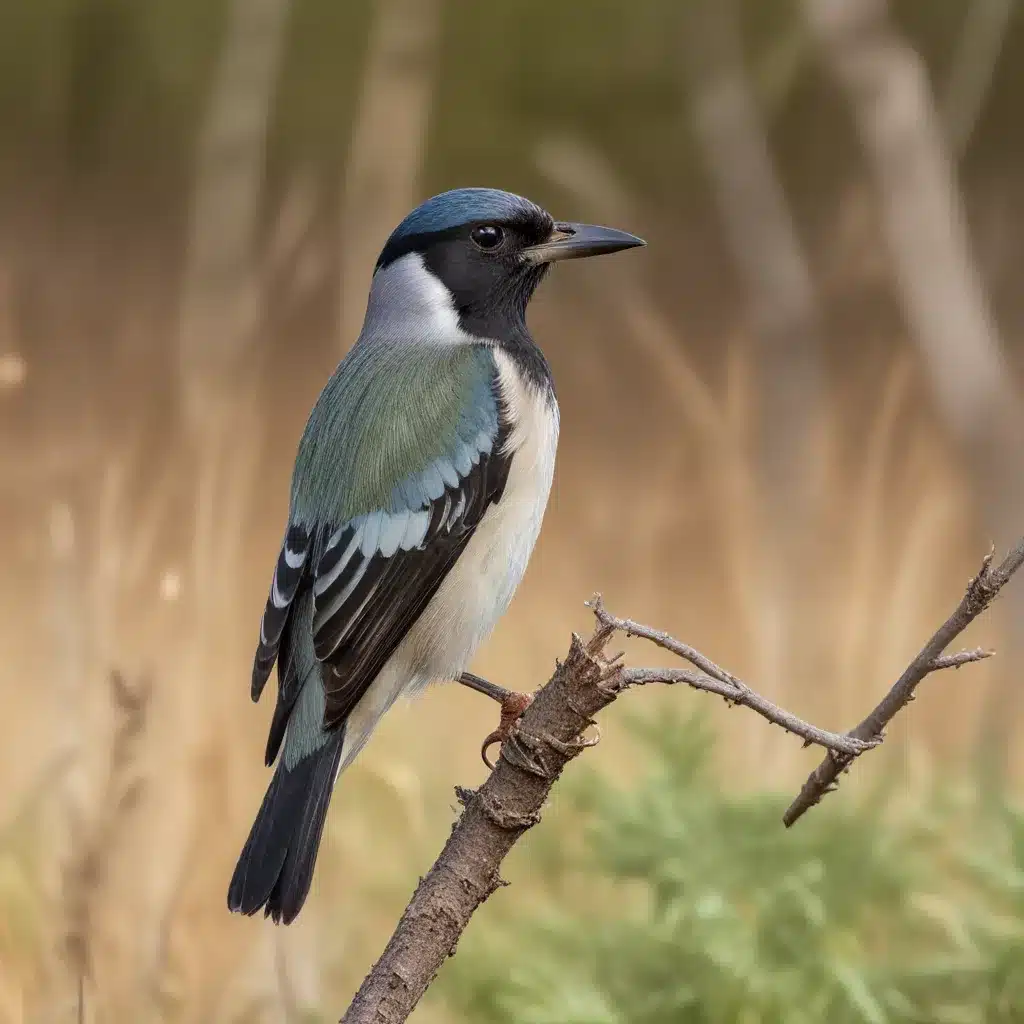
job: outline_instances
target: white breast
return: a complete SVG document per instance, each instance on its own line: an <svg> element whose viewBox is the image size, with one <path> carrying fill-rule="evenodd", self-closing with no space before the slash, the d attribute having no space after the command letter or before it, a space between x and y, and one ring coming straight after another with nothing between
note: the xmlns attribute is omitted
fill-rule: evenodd
<svg viewBox="0 0 1024 1024"><path fill-rule="evenodd" d="M507 355L495 349L501 391L513 425L506 449L514 454L502 499L489 507L457 561L417 621L347 720L342 767L351 762L380 718L400 694L414 692L431 682L458 678L506 610L524 574L540 530L552 483L559 426L558 408L552 394L527 382Z"/></svg>
<svg viewBox="0 0 1024 1024"><path fill-rule="evenodd" d="M501 389L512 423L512 431L505 447L514 454L502 500L490 506L457 562L407 639L424 674L433 679L451 679L461 673L507 608L523 576L540 530L552 482L559 425L557 406L552 395L525 380L506 353L495 351Z"/></svg>

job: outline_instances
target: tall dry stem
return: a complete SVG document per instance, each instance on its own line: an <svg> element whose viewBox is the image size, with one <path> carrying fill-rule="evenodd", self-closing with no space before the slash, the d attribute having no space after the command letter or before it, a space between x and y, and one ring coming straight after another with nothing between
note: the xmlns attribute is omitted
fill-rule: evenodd
<svg viewBox="0 0 1024 1024"><path fill-rule="evenodd" d="M146 725L151 691L148 684L131 684L116 670L109 676L110 696L116 721L110 752L107 779L98 805L92 815L79 819L70 857L65 867L63 882L64 956L76 989L89 991L90 984L97 981L97 958L102 939L98 922L101 904L110 880L110 869L129 820L137 808L145 791L145 780L138 767L140 749Z"/></svg>

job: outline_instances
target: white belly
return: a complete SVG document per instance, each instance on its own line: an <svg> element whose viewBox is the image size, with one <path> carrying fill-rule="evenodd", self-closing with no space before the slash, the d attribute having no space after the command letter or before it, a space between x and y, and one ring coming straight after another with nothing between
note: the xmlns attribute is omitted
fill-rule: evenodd
<svg viewBox="0 0 1024 1024"><path fill-rule="evenodd" d="M400 695L412 693L433 681L457 679L507 608L522 578L538 536L552 481L558 434L558 411L553 399L524 383L503 352L495 352L503 393L514 424L507 446L514 453L502 500L490 506L451 571L445 578L430 603L348 717L342 767L351 762L383 714Z"/></svg>

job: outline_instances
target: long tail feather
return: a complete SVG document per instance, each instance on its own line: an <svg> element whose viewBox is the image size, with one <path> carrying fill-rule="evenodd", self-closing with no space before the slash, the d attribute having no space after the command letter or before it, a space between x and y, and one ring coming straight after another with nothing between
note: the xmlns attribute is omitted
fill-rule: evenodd
<svg viewBox="0 0 1024 1024"><path fill-rule="evenodd" d="M289 924L297 915L308 895L331 794L337 773L345 730L340 728L321 748L301 759L288 769L282 756L241 854L229 887L228 908L250 916L261 909L277 923Z"/></svg>

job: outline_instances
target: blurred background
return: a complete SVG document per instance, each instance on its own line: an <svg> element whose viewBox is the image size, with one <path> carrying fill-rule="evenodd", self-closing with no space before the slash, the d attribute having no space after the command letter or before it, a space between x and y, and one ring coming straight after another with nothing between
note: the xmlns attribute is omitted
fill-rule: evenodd
<svg viewBox="0 0 1024 1024"><path fill-rule="evenodd" d="M227 914L225 886L270 774L261 761L271 705L248 702L251 654L285 516L292 458L309 407L360 327L372 264L391 227L425 196L456 186L488 185L525 193L562 218L606 222L646 237L644 252L557 268L531 306L531 326L553 365L562 407L562 445L546 527L517 601L473 667L508 686L534 689L589 621L583 601L599 589L611 609L675 633L800 715L835 730L856 724L951 610L991 544L1008 547L1024 529L1024 287L1024 14L1015 0L641 0L521 0L513 5L440 0L0 0L0 1021L328 1021L341 1013L455 819L453 786L482 780L478 743L495 722L493 705L452 685L394 710L335 794L311 901L291 930ZM605 716L603 743L570 769L543 824L519 844L504 873L516 888L485 905L414 1019L429 1022L1024 1021L1024 819L1021 815L1024 583L1016 582L963 642L999 648L991 662L936 676L839 792L787 833L780 812L819 757L754 717L686 691L632 693Z"/></svg>

